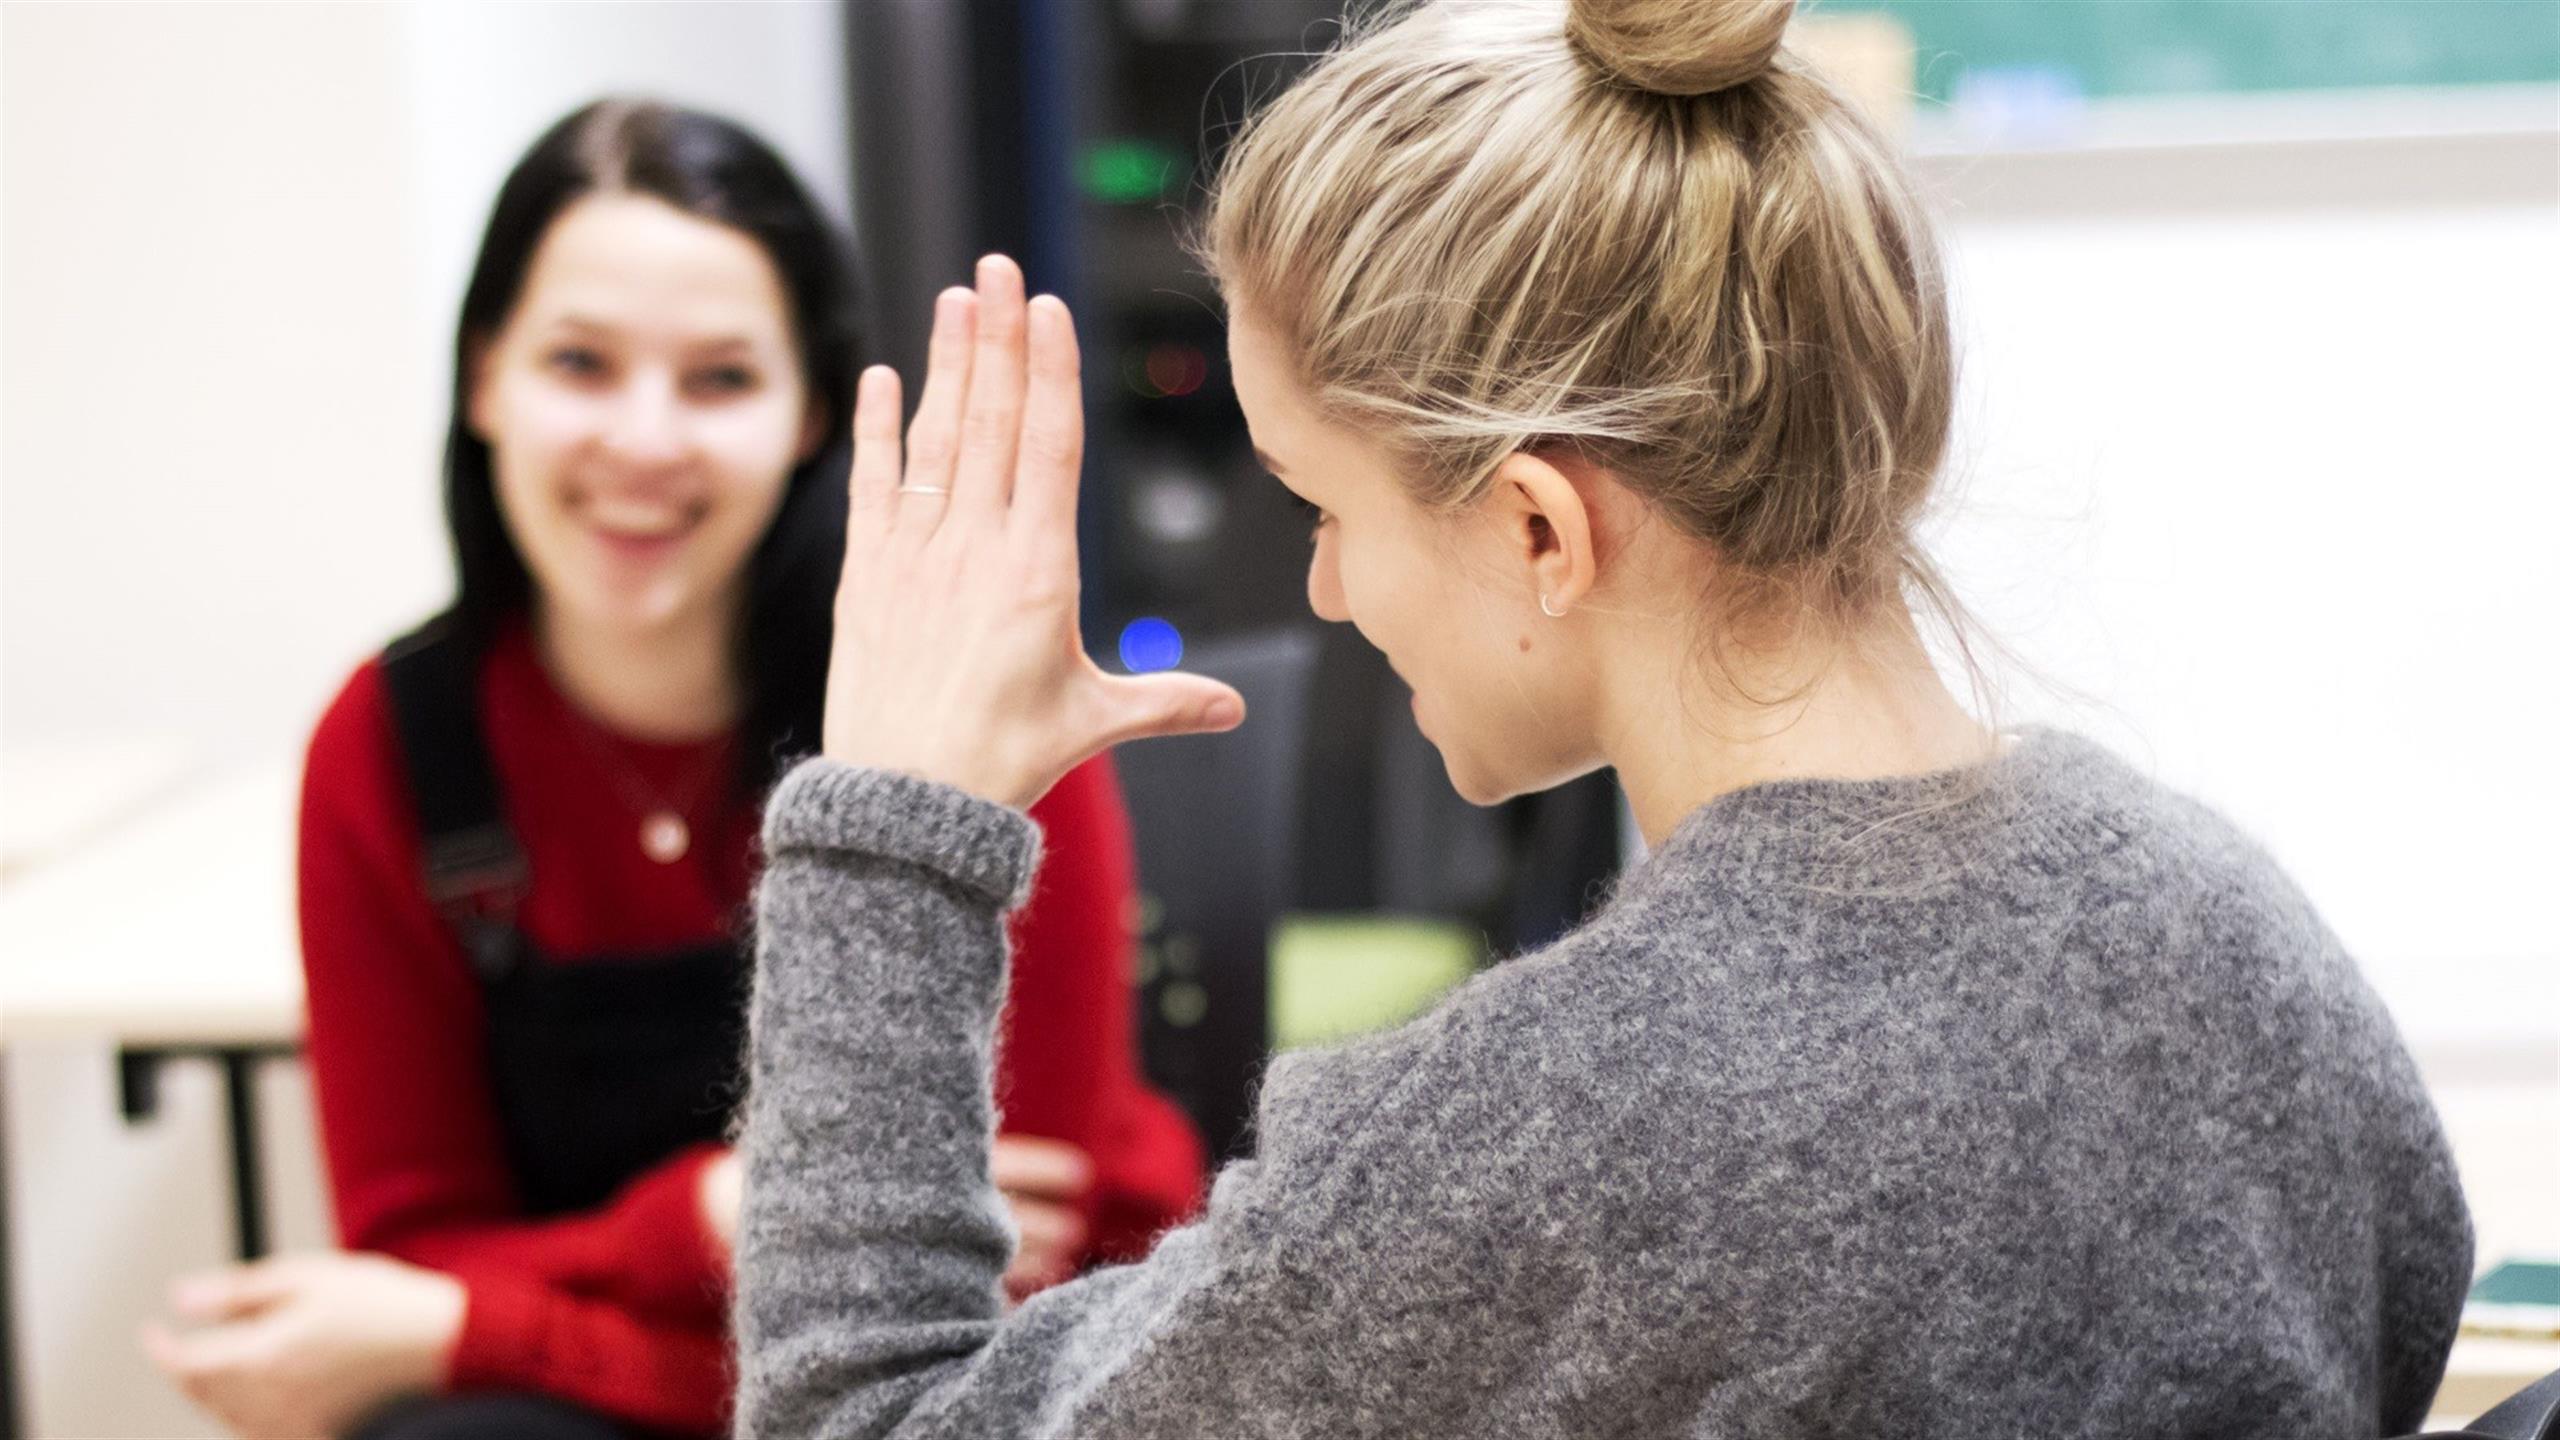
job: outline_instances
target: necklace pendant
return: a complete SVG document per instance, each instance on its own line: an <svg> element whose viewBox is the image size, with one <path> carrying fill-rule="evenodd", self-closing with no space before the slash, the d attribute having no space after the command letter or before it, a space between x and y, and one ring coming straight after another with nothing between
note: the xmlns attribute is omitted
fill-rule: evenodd
<svg viewBox="0 0 2560 1440"><path fill-rule="evenodd" d="M690 846L689 827L681 816L669 810L657 810L648 815L642 823L639 839L644 854L659 864L672 864L680 860L688 853Z"/></svg>

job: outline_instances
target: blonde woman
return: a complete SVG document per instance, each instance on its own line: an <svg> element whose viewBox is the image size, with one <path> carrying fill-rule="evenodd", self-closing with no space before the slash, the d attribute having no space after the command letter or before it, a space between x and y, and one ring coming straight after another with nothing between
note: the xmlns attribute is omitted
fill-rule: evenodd
<svg viewBox="0 0 2560 1440"><path fill-rule="evenodd" d="M1952 356L1931 235L1885 148L1780 42L1790 6L1761 0L1452 0L1357 37L1254 120L1220 177L1203 249L1229 304L1236 391L1268 468L1315 511L1309 602L1386 653L1461 793L1488 802L1614 766L1651 852L1579 933L1481 976L1395 1031L1275 1062L1260 1097L1258 1158L1218 1177L1207 1214L1149 1255L1001 1310L1008 1230L987 1170L990 1040L1007 969L1002 917L1031 889L1040 837L1021 811L1081 758L1116 742L1240 723L1239 697L1201 677L1106 678L1075 642L1076 358L1068 315L998 258L939 303L929 376L902 447L895 376L864 377L822 756L789 775L767 807L739 1260L740 1433L783 1436L2377 1435L2417 1424L2438 1378L2469 1269L2468 1220L2435 1118L2389 1021L2329 931L2271 861L2225 820L2069 733L1989 728L1944 685L1922 649L1920 615L1953 606L1912 536L1949 433Z"/></svg>

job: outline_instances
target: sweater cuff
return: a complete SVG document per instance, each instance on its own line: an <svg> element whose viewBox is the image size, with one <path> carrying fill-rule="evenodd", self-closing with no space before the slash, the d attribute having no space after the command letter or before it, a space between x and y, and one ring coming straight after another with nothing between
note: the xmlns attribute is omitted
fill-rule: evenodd
<svg viewBox="0 0 2560 1440"><path fill-rule="evenodd" d="M1003 910L1015 909L1028 897L1040 850L1040 831L1027 815L951 786L898 772L850 765L814 756L796 766L776 788L767 804L764 826L764 851L776 859L792 852L857 852L911 864L935 873Z"/></svg>
<svg viewBox="0 0 2560 1440"><path fill-rule="evenodd" d="M445 1389L455 1392L521 1387L529 1377L545 1376L552 1367L541 1292L534 1287L493 1284L484 1276L465 1277L466 1297L463 1326L449 1357Z"/></svg>
<svg viewBox="0 0 2560 1440"><path fill-rule="evenodd" d="M729 1251L713 1230L701 1203L702 1172L724 1152L722 1146L706 1142L679 1152L629 1184L612 1202L612 1208L630 1227L616 1238L631 1248L619 1258L640 1281L635 1298L658 1311L674 1307L681 1314L721 1314L731 1291Z"/></svg>

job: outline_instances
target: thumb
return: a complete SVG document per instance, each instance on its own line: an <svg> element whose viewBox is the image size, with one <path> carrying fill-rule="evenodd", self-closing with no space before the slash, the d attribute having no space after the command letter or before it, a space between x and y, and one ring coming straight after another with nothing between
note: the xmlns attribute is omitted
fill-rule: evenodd
<svg viewBox="0 0 2560 1440"><path fill-rule="evenodd" d="M1105 701L1106 727L1102 742L1105 747L1142 739L1188 734L1224 732L1235 728L1245 719L1245 701L1232 687L1207 677L1179 672L1157 672L1140 676L1102 676Z"/></svg>

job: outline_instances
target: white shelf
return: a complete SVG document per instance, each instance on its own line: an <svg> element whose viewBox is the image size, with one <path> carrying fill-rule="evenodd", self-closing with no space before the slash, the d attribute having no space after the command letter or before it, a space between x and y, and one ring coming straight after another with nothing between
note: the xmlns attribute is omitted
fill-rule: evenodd
<svg viewBox="0 0 2560 1440"><path fill-rule="evenodd" d="M2035 114L1971 114L1945 107L1919 106L1911 116L1908 150L1915 156L2055 155L2346 142L2509 138L2560 133L2560 85L2466 86L2110 98L2050 106Z"/></svg>

